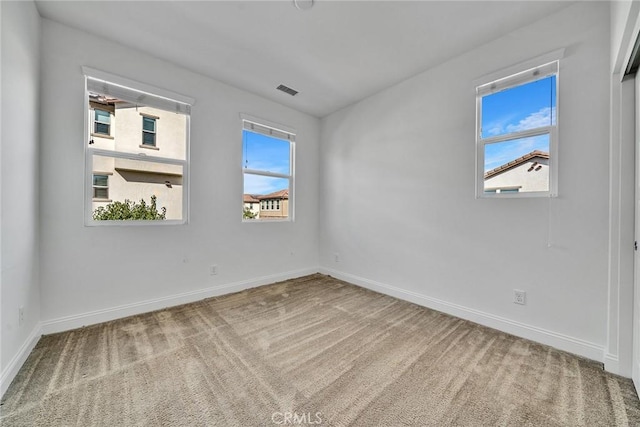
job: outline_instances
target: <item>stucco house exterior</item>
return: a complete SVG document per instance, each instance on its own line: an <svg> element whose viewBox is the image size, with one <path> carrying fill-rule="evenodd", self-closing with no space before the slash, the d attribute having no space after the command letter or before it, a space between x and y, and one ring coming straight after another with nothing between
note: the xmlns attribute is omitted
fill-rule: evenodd
<svg viewBox="0 0 640 427"><path fill-rule="evenodd" d="M260 201L260 219L283 219L288 218L289 206L289 190L287 189L282 190L265 195L257 196Z"/></svg>
<svg viewBox="0 0 640 427"><path fill-rule="evenodd" d="M89 143L93 148L172 159L182 159L186 158L187 116L155 108L137 105L101 95L89 93ZM108 156L93 155L92 179L93 191L92 210L114 201L123 201L127 199L137 202L143 199L150 204L152 194L156 196L158 209L166 207L166 219L183 219L182 194L183 176L182 166L141 160L117 158Z"/></svg>
<svg viewBox="0 0 640 427"><path fill-rule="evenodd" d="M256 197L260 197L249 194L243 194L243 210L248 210L255 215L254 219L260 219L260 200Z"/></svg>
<svg viewBox="0 0 640 427"><path fill-rule="evenodd" d="M484 176L484 192L488 193L493 192L499 193L512 192L526 192L549 191L549 153L536 150L507 163L486 172Z"/></svg>

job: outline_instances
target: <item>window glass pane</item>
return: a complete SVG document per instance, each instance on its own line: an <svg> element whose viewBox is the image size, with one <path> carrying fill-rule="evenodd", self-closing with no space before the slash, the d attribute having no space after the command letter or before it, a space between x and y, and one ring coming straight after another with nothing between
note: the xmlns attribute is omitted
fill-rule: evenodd
<svg viewBox="0 0 640 427"><path fill-rule="evenodd" d="M95 126L94 133L98 133L108 135L110 134L110 125L102 123L96 122L95 121Z"/></svg>
<svg viewBox="0 0 640 427"><path fill-rule="evenodd" d="M243 164L244 168L288 175L291 173L290 154L290 142L258 133L243 130Z"/></svg>
<svg viewBox="0 0 640 427"><path fill-rule="evenodd" d="M183 216L183 166L146 161L117 158L101 155L93 155L93 169L113 173L108 179L109 191L108 195L112 202L92 202L92 217L97 220L110 219L143 220L161 219L165 207L164 219L171 220L181 220ZM156 199L155 216L151 208L152 197ZM144 199L145 209L140 208Z"/></svg>
<svg viewBox="0 0 640 427"><path fill-rule="evenodd" d="M149 145L154 146L155 144L155 133L143 132L143 144L145 145Z"/></svg>
<svg viewBox="0 0 640 427"><path fill-rule="evenodd" d="M556 76L554 75L536 81L524 84L482 97L482 119L481 138L488 138L541 127L555 125L556 121Z"/></svg>
<svg viewBox="0 0 640 427"><path fill-rule="evenodd" d="M528 192L549 191L549 134L539 135L539 136L524 138L484 145L484 193L495 192Z"/></svg>
<svg viewBox="0 0 640 427"><path fill-rule="evenodd" d="M96 121L109 124L110 122L110 112L97 109L95 111L95 119Z"/></svg>
<svg viewBox="0 0 640 427"><path fill-rule="evenodd" d="M154 132L155 130L155 119L150 118L146 117L143 117L143 130L147 131L151 131Z"/></svg>
<svg viewBox="0 0 640 427"><path fill-rule="evenodd" d="M104 199L108 199L108 188L102 188L96 187L98 188L94 188L94 193L93 197L96 198Z"/></svg>
<svg viewBox="0 0 640 427"><path fill-rule="evenodd" d="M107 186L108 184L108 176L106 175L93 175L93 185L96 186Z"/></svg>
<svg viewBox="0 0 640 427"><path fill-rule="evenodd" d="M278 178L247 173L244 173L244 197L246 201L249 196L261 202L255 206L260 208L259 212L255 219L264 220L279 220L288 219L289 209L289 179L283 178ZM275 206L280 206L281 209L275 209ZM242 217L247 219L246 215Z"/></svg>
<svg viewBox="0 0 640 427"><path fill-rule="evenodd" d="M92 138L93 143L90 148L109 150L126 153L142 153L151 156L182 160L186 160L187 148L187 139L188 115L124 101L94 92L89 92L90 102L106 104L113 108L111 124L107 125L95 121L94 133L110 134L114 139ZM152 152L140 148L140 145L154 146L159 149ZM161 119L162 125L158 130L155 121ZM160 118L156 119L141 116L141 113ZM96 117L104 117L96 108Z"/></svg>

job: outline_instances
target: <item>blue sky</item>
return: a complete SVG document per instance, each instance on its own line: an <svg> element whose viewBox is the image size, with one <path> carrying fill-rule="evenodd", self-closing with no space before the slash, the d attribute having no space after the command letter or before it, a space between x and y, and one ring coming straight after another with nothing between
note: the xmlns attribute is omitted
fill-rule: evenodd
<svg viewBox="0 0 640 427"><path fill-rule="evenodd" d="M556 97L555 92L556 87L554 75L537 81L512 88L483 97L482 102L482 138L487 138L548 125L555 122ZM549 152L549 135L544 135L485 145L485 172L524 155L534 150Z"/></svg>
<svg viewBox="0 0 640 427"><path fill-rule="evenodd" d="M289 175L290 171L290 142L260 134L244 130L243 133L243 168L245 168ZM267 194L284 189L288 189L288 179L271 177L251 174L244 174L244 193L254 195Z"/></svg>

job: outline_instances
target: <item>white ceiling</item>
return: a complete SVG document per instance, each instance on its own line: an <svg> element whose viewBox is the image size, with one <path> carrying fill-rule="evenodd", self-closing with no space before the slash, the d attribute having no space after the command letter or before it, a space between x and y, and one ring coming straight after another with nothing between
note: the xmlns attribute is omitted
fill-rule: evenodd
<svg viewBox="0 0 640 427"><path fill-rule="evenodd" d="M318 117L322 117L447 60L492 40L571 4L565 1L412 1L339 1L317 0L312 9L304 11L295 8L291 0L276 1L142 2L134 1L38 1L37 6L41 16L144 51L155 56ZM275 89L281 83L300 92L293 97Z"/></svg>

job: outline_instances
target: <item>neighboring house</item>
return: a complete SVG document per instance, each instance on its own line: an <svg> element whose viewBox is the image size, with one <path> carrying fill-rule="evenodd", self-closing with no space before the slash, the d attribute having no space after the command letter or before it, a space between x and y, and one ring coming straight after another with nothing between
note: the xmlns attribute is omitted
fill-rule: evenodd
<svg viewBox="0 0 640 427"><path fill-rule="evenodd" d="M176 159L184 159L186 155L186 116L150 107L140 106L100 95L90 94L89 113L90 144L95 148L135 154ZM182 219L182 193L183 173L182 166L94 155L93 160L93 210L100 206L104 206L113 201L123 201L127 199L137 202L143 199L150 204L152 194L157 197L158 210L165 206L167 219Z"/></svg>
<svg viewBox="0 0 640 427"><path fill-rule="evenodd" d="M255 219L260 219L260 200L257 198L260 196L256 196L248 194L243 194L243 210L249 210L255 215Z"/></svg>
<svg viewBox="0 0 640 427"><path fill-rule="evenodd" d="M501 193L510 192L524 192L549 191L549 153L536 150L485 173L484 180L484 191Z"/></svg>
<svg viewBox="0 0 640 427"><path fill-rule="evenodd" d="M260 219L282 219L288 217L289 205L289 190L285 189L265 195L256 196L260 201Z"/></svg>

